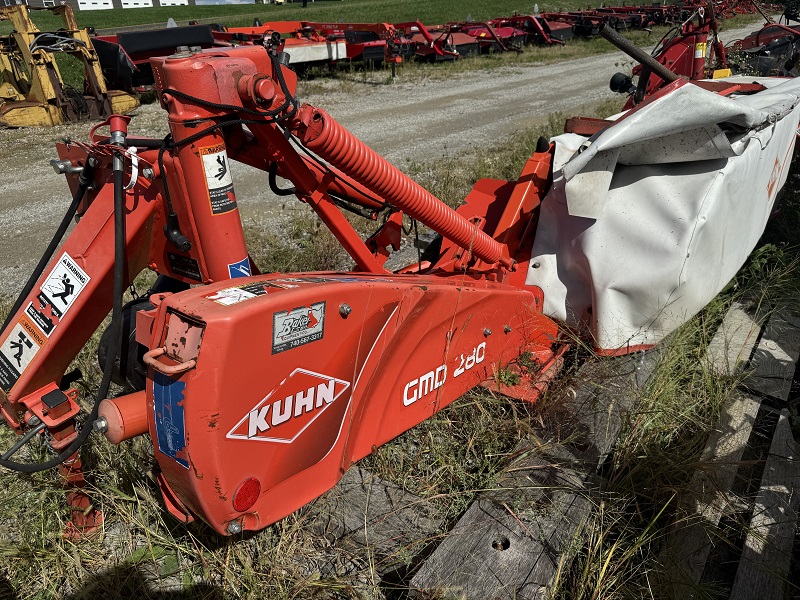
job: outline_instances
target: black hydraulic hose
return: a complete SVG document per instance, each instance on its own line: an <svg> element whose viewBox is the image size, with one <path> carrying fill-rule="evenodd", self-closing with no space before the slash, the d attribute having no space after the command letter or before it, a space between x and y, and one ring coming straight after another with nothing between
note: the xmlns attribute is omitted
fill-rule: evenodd
<svg viewBox="0 0 800 600"><path fill-rule="evenodd" d="M97 166L97 159L89 157L80 174L78 187L73 195L73 199L59 226L40 260L24 287L0 329L0 335L4 333L23 303L30 293L58 247L78 208L89 186L93 180L95 167Z"/></svg>
<svg viewBox="0 0 800 600"><path fill-rule="evenodd" d="M115 354L119 352L122 334L122 299L125 288L124 284L126 263L125 258L125 193L123 187L123 160L120 154L115 154L113 178L114 188L114 229L115 233L114 248L114 283L112 317L110 327L110 347L114 349ZM57 467L74 455L88 438L92 431L92 425L97 418L101 400L107 397L110 387L115 359L115 355L111 355L106 362L102 380L92 410L75 440L64 450L51 460L40 463L23 463L0 459L0 466L13 470L26 473L35 473Z"/></svg>
<svg viewBox="0 0 800 600"><path fill-rule="evenodd" d="M163 144L163 139L141 138L126 138L128 148L129 147L140 147L150 149L159 149Z"/></svg>
<svg viewBox="0 0 800 600"><path fill-rule="evenodd" d="M296 187L293 186L289 188L283 189L279 188L277 182L277 175L278 167L277 163L274 162L270 164L268 171L269 176L268 181L271 191L278 196L288 196L293 195L296 191Z"/></svg>
<svg viewBox="0 0 800 600"><path fill-rule="evenodd" d="M26 433L7 451L1 456L2 460L7 460L34 437L46 428L46 423L41 422Z"/></svg>

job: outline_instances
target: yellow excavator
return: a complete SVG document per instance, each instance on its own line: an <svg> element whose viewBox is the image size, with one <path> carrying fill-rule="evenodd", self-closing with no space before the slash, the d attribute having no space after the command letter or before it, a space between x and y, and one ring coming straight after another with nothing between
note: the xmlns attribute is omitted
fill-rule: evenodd
<svg viewBox="0 0 800 600"><path fill-rule="evenodd" d="M0 7L0 21L11 21L13 32L7 36L0 36L0 126L14 127L35 126L50 126L87 119L103 119L113 114L126 114L139 106L139 100L133 95L121 90L108 90L97 54L86 29L79 29L71 6L65 5L43 9L36 9L21 5ZM83 62L85 79L83 91L76 89L64 83L54 56L58 52L66 53ZM64 28L54 32L41 32L32 21L29 12L33 10L48 10L64 20Z"/></svg>

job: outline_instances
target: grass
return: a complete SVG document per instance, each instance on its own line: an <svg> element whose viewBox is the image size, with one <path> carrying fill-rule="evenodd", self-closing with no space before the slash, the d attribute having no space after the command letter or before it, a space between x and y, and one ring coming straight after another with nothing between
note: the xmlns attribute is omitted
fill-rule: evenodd
<svg viewBox="0 0 800 600"><path fill-rule="evenodd" d="M219 23L228 26L249 26L256 17L263 22L303 20L317 22L332 22L369 23L384 22L395 23L418 20L429 25L458 21L482 21L511 14L516 11L525 14L533 14L536 5L541 12L583 9L588 5L583 0L560 0L556 2L540 2L513 0L495 0L490 3L479 0L440 0L433 2L426 0L349 0L340 2L310 2L306 10L297 5L236 4L90 11L75 11L79 27L93 27L98 30L122 27L149 25L162 28L170 17L179 23L194 20ZM48 11L33 11L32 20L43 31L53 31L63 26L63 22ZM722 28L736 27L753 19L752 15L740 15L722 22ZM12 30L9 22L0 22L0 35L6 35Z"/></svg>
<svg viewBox="0 0 800 600"><path fill-rule="evenodd" d="M509 15L516 11L526 14L532 14L536 4L541 12L585 8L586 2L579 0L560 0L556 2L524 0L494 0L490 3L479 0L440 0L433 2L426 0L348 0L340 2L310 2L305 10L299 4L276 5L264 4L190 6L96 11L76 11L78 23L82 27L90 26L100 29L150 24L162 25L171 17L177 22L192 20L215 20L230 26L250 25L257 16L262 22L301 20L321 22L388 22L392 23L418 20L426 24L438 24L453 21L481 21L496 17ZM60 21L47 12L36 12L33 17L40 29L57 29L60 25ZM0 28L0 34L10 30Z"/></svg>

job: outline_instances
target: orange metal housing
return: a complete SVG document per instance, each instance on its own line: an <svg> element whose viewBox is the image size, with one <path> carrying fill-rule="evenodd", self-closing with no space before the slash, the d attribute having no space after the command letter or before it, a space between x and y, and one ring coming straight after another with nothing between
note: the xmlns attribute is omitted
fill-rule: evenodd
<svg viewBox="0 0 800 600"><path fill-rule="evenodd" d="M159 150L144 141L138 155L142 167L133 175L131 155L124 160L133 181L126 193L126 284L145 268L193 288L175 293L154 293L131 320L148 369L145 391L104 403L103 409L114 443L148 430L161 468L159 480L169 512L186 522L199 516L221 534L261 528L281 518L332 487L348 467L377 447L434 414L472 387L497 376L498 371L525 351L540 360L549 378L562 350L556 324L542 315L543 291L524 284L540 201L551 182L551 150L546 145L529 160L518 182L480 180L463 205L454 211L363 144L325 112L295 102L296 76L260 46L244 46L152 59L161 105L168 111L171 141ZM27 404L38 406L35 391L58 382L69 364L111 307L113 262L113 193L108 146L96 135L89 144L59 146L59 157L80 166L92 155L99 161L95 184L79 210L80 222L13 318L14 327L0 335L0 346L22 326L40 328L37 348L14 381L0 382L0 406L8 421L21 429ZM310 205L356 263L354 272L258 275L247 253L229 166L233 158L291 180L293 195ZM384 267L388 246L397 247L403 212L442 235L441 249L393 274ZM81 283L71 289L67 308L46 294L50 280L68 267ZM342 208L358 209L371 220L385 210L384 222L366 242L343 215ZM172 218L188 242L181 247L164 236ZM317 156L301 155L298 144L305 143Z"/></svg>

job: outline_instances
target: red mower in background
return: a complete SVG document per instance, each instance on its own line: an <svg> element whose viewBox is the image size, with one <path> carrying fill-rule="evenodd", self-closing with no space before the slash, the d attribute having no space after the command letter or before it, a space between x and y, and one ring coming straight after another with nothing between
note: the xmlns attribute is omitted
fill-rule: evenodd
<svg viewBox="0 0 800 600"><path fill-rule="evenodd" d="M633 76L637 78L637 85L633 84L632 77L619 72L613 76L610 85L612 91L630 95L624 108L632 108L664 86L682 76L694 81L709 78L716 78L732 74L727 67L726 51L718 36L718 25L713 13L706 15L706 7L699 7L688 19L668 32L659 42L650 56L608 28L601 29L601 35L638 60L640 64L633 68Z"/></svg>
<svg viewBox="0 0 800 600"><path fill-rule="evenodd" d="M566 40L573 37L572 26L566 23L550 22L540 15L515 15L511 17L502 17L488 21L494 27L512 27L525 32L527 36L525 43L539 45L563 45Z"/></svg>
<svg viewBox="0 0 800 600"><path fill-rule="evenodd" d="M406 39L410 39L415 49L415 58L431 62L450 61L463 57L465 48L461 46L461 51L457 50L458 43L453 34L442 31L437 31L430 29L418 21L398 23L393 25ZM468 51L466 55L474 55L480 52L478 44L468 36L463 36L474 51Z"/></svg>
<svg viewBox="0 0 800 600"><path fill-rule="evenodd" d="M464 22L460 23L451 23L446 25L451 33L465 33L480 42L481 54L486 54L497 52L513 51L520 52L525 44L527 37L526 32L511 25L494 26L487 22Z"/></svg>

